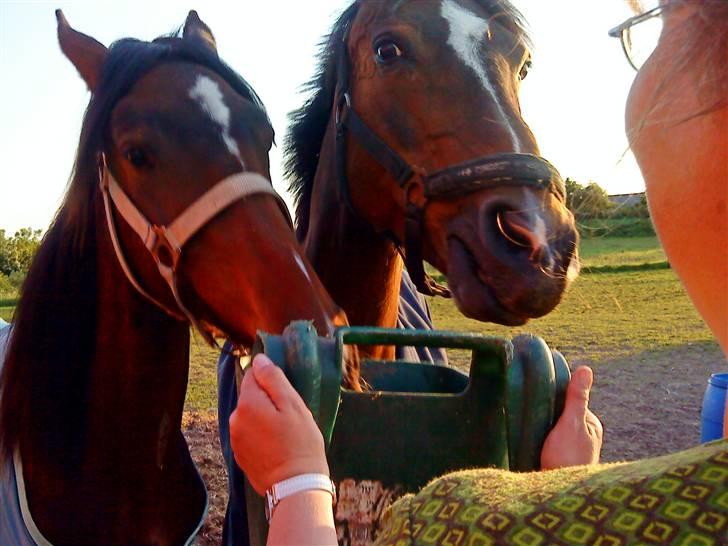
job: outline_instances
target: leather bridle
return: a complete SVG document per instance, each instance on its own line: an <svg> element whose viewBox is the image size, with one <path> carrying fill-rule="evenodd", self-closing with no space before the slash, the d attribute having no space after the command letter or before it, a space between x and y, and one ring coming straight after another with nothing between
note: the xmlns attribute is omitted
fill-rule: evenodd
<svg viewBox="0 0 728 546"><path fill-rule="evenodd" d="M450 199L486 189L503 186L524 186L551 191L561 202L565 202L565 185L558 171L545 159L531 154L515 153L502 153L485 156L461 163L452 165L430 173L409 164L365 123L353 108L350 87L350 63L348 49L349 26L344 32L342 50L339 56L337 71L337 84L335 96L335 120L336 132L335 147L336 167L340 190L345 203L352 213L366 223L372 225L359 214L353 204L347 178L346 151L346 138L347 132L393 177L405 194L405 245L390 231L381 232L391 239L404 259L409 274L418 290L423 294L450 297L449 289L435 282L424 270L422 251L422 239L425 209L431 200Z"/></svg>
<svg viewBox="0 0 728 546"><path fill-rule="evenodd" d="M101 153L99 157L99 185L103 198L108 229L118 261L131 285L145 298L177 320L190 322L210 344L214 344L214 332L220 330L194 317L180 297L177 281L178 269L184 245L203 227L209 223L227 208L241 199L255 195L269 195L275 198L284 216L292 228L292 223L287 206L273 188L271 182L259 174L252 172L239 172L221 180L191 204L169 224L162 225L151 223L126 194L109 169L105 154ZM130 269L119 239L112 211L112 204L126 222L139 237L154 259L160 274L167 284L176 302L177 310L172 309L151 295L143 288Z"/></svg>

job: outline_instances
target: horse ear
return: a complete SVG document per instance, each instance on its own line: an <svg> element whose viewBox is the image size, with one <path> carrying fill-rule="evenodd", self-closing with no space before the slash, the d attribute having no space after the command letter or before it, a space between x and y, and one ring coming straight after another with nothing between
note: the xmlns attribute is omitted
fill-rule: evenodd
<svg viewBox="0 0 728 546"><path fill-rule="evenodd" d="M107 55L107 48L93 38L75 30L71 27L60 9L55 11L58 25L57 30L61 50L76 68L92 92L96 89L100 76L102 67Z"/></svg>
<svg viewBox="0 0 728 546"><path fill-rule="evenodd" d="M191 10L189 13L184 26L183 33L183 38L185 39L198 41L200 43L204 46L211 49L215 52L217 52L216 42L211 30L199 17L195 10Z"/></svg>

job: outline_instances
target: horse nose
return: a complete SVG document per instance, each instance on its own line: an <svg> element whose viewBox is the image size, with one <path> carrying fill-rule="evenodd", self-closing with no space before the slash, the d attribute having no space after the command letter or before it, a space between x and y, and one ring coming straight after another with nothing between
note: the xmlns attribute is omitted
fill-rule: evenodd
<svg viewBox="0 0 728 546"><path fill-rule="evenodd" d="M524 254L534 266L548 271L553 269L554 261L550 247L546 222L538 211L527 211L514 209L502 204L492 204L484 208L482 230L486 240L495 241L498 245L507 247L509 254Z"/></svg>

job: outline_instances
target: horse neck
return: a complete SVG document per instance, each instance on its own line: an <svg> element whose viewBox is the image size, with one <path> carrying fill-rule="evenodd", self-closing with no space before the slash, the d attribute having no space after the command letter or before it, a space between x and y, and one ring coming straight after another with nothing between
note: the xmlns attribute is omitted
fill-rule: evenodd
<svg viewBox="0 0 728 546"><path fill-rule="evenodd" d="M170 435L180 428L188 375L189 349L189 325L171 318L155 306L143 299L131 286L119 268L113 253L105 252L99 255L98 270L99 274L98 295L99 314L96 345L89 383L89 431L91 442L98 440L106 443L98 444L105 460L108 456L110 443L128 447L114 457L118 459L114 464L133 472L139 469L139 465L153 466L163 457ZM136 444L132 450L128 446L132 441Z"/></svg>
<svg viewBox="0 0 728 546"><path fill-rule="evenodd" d="M51 541L68 542L96 537L102 540L126 542L140 540L164 543L179 540L180 525L188 525L198 498L175 499L174 495L192 493L187 485L169 484L169 473L178 472L177 482L189 482L188 467L180 455L179 435L188 374L189 326L170 318L134 291L116 262L102 212L96 206L97 262L97 317L94 350L88 372L86 425L83 450L76 466L60 474L32 449L21 449L30 507L40 529ZM173 523L162 514L170 505L179 508L179 523ZM114 507L110 513L104 506Z"/></svg>
<svg viewBox="0 0 728 546"><path fill-rule="evenodd" d="M351 324L395 328L397 320L402 261L392 242L369 227L347 207L341 194L335 164L334 130L331 124L323 141L321 157L315 179L311 202L310 221L304 245L307 256L332 298L344 309ZM381 348L363 349L363 353L384 358L394 358L393 348Z"/></svg>

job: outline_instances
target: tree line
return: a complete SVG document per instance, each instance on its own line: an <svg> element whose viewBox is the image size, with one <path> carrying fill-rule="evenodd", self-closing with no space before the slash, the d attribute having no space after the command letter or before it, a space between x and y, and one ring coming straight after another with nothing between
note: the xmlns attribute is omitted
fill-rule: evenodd
<svg viewBox="0 0 728 546"><path fill-rule="evenodd" d="M36 251L41 242L42 230L29 228L22 228L10 237L5 230L0 229L0 295L17 292L26 275Z"/></svg>
<svg viewBox="0 0 728 546"><path fill-rule="evenodd" d="M649 218L647 203L644 195L639 203L632 205L617 205L610 200L606 190L593 181L583 185L568 177L565 182L567 197L567 206L578 220L584 220L614 218Z"/></svg>

